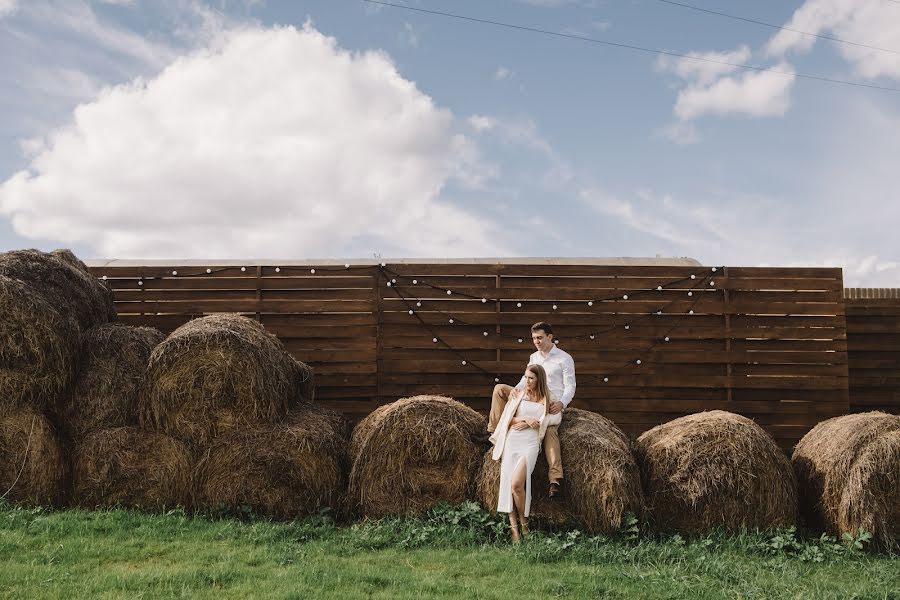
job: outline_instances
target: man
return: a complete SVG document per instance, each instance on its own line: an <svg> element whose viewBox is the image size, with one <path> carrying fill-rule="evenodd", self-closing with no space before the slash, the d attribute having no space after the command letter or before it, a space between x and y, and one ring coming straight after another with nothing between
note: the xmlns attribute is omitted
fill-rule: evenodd
<svg viewBox="0 0 900 600"><path fill-rule="evenodd" d="M531 327L532 341L537 350L530 357L528 364L539 364L546 370L548 387L557 400L551 403L548 409L551 414L556 414L563 410L573 399L576 388L575 370L573 358L566 352L558 348L554 342L554 334L551 325L545 322L538 322ZM557 425L547 428L543 442L544 454L548 463L550 484L548 494L551 499L559 496L562 490L563 471ZM503 384L498 384L494 387L487 431L489 435L495 430L513 387ZM515 388L522 389L525 385L524 375Z"/></svg>

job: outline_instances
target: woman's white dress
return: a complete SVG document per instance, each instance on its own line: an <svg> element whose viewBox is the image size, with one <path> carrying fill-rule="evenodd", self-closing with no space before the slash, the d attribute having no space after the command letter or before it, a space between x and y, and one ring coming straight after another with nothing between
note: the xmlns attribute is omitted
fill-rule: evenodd
<svg viewBox="0 0 900 600"><path fill-rule="evenodd" d="M538 430L530 428L519 431L509 427L501 458L501 465L499 494L497 511L507 513L512 512L513 508L511 485L513 474L520 462L524 460L527 466L525 507L524 516L528 516L530 512L531 500L531 477L535 467L541 444ZM522 400L518 406L515 417L522 418L528 417L539 419L544 415L544 404L526 400Z"/></svg>

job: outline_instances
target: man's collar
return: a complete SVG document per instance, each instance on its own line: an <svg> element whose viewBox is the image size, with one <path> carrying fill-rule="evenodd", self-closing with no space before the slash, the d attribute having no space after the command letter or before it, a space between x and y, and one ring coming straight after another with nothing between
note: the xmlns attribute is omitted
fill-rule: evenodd
<svg viewBox="0 0 900 600"><path fill-rule="evenodd" d="M558 350L558 349L555 343L553 343L549 351L548 351L545 355L543 351L539 350L538 351L544 358L548 357L553 353Z"/></svg>

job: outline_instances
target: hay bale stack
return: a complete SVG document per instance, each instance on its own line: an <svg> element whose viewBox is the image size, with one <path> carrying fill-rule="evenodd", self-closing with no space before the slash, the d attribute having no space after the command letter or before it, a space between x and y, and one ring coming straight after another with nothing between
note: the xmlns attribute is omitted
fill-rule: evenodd
<svg viewBox="0 0 900 600"><path fill-rule="evenodd" d="M31 407L41 411L56 407L60 397L70 387L75 371L75 355L79 341L78 329L74 321L61 315L40 293L21 281L0 275L0 366L0 413L12 411L25 407Z"/></svg>
<svg viewBox="0 0 900 600"><path fill-rule="evenodd" d="M376 410L356 426L351 439L349 500L352 508L365 517L377 518L390 515L419 514L441 502L459 503L469 497L474 477L482 457L480 450L469 437L485 427L484 418L470 408L452 399L439 396L417 396L399 400Z"/></svg>
<svg viewBox="0 0 900 600"><path fill-rule="evenodd" d="M872 533L874 545L887 549L900 544L900 416L876 411L832 418L819 424L803 437L794 450L792 461L797 475L801 493L801 508L812 524L824 526L829 532L840 537L845 532L856 533L861 526Z"/></svg>
<svg viewBox="0 0 900 600"><path fill-rule="evenodd" d="M44 415L31 409L23 409L0 414L0 496L13 503L28 505L59 505L62 501L67 472L58 438L52 425Z"/></svg>
<svg viewBox="0 0 900 600"><path fill-rule="evenodd" d="M120 506L153 510L188 505L190 498L190 483L192 460L190 449L184 444L161 433L141 430L136 427L120 427L96 431L78 442L73 460L73 499L77 505L87 508Z"/></svg>
<svg viewBox="0 0 900 600"><path fill-rule="evenodd" d="M548 468L543 453L539 457L532 478L532 493L531 516L559 523L576 520L582 528L593 533L612 533L619 529L627 512L639 515L643 512L643 500L639 471L632 455L628 439L611 421L593 412L576 409L566 409L559 430L560 443L564 470L566 491L564 499L551 501L547 498ZM495 461L488 451L476 481L476 495L486 509L496 511L498 499L500 472L500 461Z"/></svg>
<svg viewBox="0 0 900 600"><path fill-rule="evenodd" d="M157 428L204 450L220 432L282 421L294 405L313 400L300 384L305 381L311 386L312 370L292 358L280 341L252 319L235 315L222 314L196 319L180 327L154 349L148 363L146 393L141 397L140 422L146 428Z"/></svg>
<svg viewBox="0 0 900 600"><path fill-rule="evenodd" d="M686 416L655 427L641 435L636 442L635 449L648 506L656 522L661 528L699 534L713 528L732 530L786 527L796 524L797 508L797 495L795 478L788 458L771 437L752 420L729 412L717 410Z"/></svg>
<svg viewBox="0 0 900 600"><path fill-rule="evenodd" d="M57 251L53 253L46 253L35 250L18 250L0 254L0 275L21 280L36 291L63 316L73 318L82 330L116 319L112 293L106 285L91 275L86 266L69 251Z"/></svg>
<svg viewBox="0 0 900 600"><path fill-rule="evenodd" d="M316 407L303 407L293 410L284 423L256 425L222 434L199 461L194 476L194 503L197 508L241 512L248 508L255 514L282 519L289 519L310 515L325 507L338 511L342 505L346 468L346 429L333 413L322 412Z"/></svg>
<svg viewBox="0 0 900 600"><path fill-rule="evenodd" d="M127 326L122 324L110 323L92 328L83 334L78 368L73 391L66 396L60 411L61 423L71 438L80 439L93 431L136 425L138 400L144 384L146 367L152 350L165 338L164 334L153 328Z"/></svg>

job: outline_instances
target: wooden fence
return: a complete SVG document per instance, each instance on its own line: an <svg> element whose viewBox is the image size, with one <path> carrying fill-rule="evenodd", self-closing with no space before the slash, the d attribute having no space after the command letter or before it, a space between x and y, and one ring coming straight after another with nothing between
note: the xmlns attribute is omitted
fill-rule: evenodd
<svg viewBox="0 0 900 600"><path fill-rule="evenodd" d="M847 343L841 269L598 265L475 261L463 264L436 263L247 265L243 266L92 266L97 276L106 277L116 291L116 307L122 321L170 331L192 318L215 312L239 312L260 320L297 358L315 366L319 400L358 419L380 404L415 394L444 393L486 412L494 380L516 384L532 351L529 326L540 319L554 324L561 346L575 357L578 388L573 406L600 411L633 435L672 418L701 410L726 409L752 417L788 447L819 420L848 412Z"/></svg>
<svg viewBox="0 0 900 600"><path fill-rule="evenodd" d="M900 288L847 288L845 292L847 330L849 351L849 384L851 401L850 410L855 413L878 409L900 415Z"/></svg>

